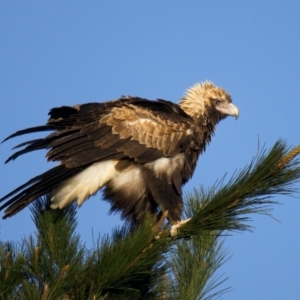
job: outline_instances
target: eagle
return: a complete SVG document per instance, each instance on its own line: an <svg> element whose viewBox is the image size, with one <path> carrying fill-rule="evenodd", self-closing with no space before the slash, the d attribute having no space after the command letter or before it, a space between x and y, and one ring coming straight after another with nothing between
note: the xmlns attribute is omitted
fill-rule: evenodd
<svg viewBox="0 0 300 300"><path fill-rule="evenodd" d="M179 226L186 220L180 220L183 209L182 187L193 175L200 154L204 152L214 133L217 124L228 116L239 117L239 110L232 102L231 96L223 89L206 80L189 88L177 104L163 99L152 100L124 95L120 99L99 103L89 103L72 106L66 106L50 109L49 118L45 125L33 127L18 131L6 138L3 142L13 137L36 132L53 131L44 137L25 142L15 146L20 149L9 157L5 163L15 159L21 155L35 150L46 149L48 161L58 162L57 166L29 180L0 199L0 210L5 209L3 219L13 216L42 195L50 194L51 209L62 208L75 201L79 206L92 195L102 190L104 199L111 203L110 212L120 212L122 218L134 225L141 223L146 214L158 215L167 212L167 217L172 226Z"/></svg>

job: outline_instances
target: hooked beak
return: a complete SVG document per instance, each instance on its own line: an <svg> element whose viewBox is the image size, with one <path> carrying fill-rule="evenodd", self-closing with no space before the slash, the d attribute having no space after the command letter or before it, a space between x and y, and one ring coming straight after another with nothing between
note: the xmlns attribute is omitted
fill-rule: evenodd
<svg viewBox="0 0 300 300"><path fill-rule="evenodd" d="M238 107L231 103L229 107L229 111L228 111L229 113L228 114L235 117L237 120L239 116L239 111Z"/></svg>
<svg viewBox="0 0 300 300"><path fill-rule="evenodd" d="M238 107L233 104L234 103L228 103L230 104L219 106L221 107L217 107L215 108L224 114L232 116L236 118L236 120L239 116L239 111Z"/></svg>

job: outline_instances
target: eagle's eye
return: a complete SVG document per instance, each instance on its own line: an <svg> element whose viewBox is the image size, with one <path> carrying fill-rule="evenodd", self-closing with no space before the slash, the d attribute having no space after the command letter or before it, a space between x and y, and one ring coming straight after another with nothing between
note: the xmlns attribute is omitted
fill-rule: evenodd
<svg viewBox="0 0 300 300"><path fill-rule="evenodd" d="M212 103L215 105L217 105L221 103L221 101L217 99L212 99Z"/></svg>

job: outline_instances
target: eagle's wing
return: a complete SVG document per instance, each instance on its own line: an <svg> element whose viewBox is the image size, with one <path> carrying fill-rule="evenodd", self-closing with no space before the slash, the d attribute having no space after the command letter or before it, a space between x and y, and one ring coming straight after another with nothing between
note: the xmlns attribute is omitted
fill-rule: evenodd
<svg viewBox="0 0 300 300"><path fill-rule="evenodd" d="M197 141L193 140L195 127L193 120L172 103L167 101L151 101L139 98L125 98L111 102L85 104L80 106L55 108L50 111L50 118L47 125L29 129L20 131L9 137L36 131L55 130L55 132L42 139L35 140L20 144L16 147L26 146L25 148L17 152L8 158L7 162L27 152L45 148L50 149L47 154L48 160L57 161L69 168L77 167L104 160L128 158L138 163L144 163L156 160L161 157L171 157L184 152L191 147L197 147Z"/></svg>

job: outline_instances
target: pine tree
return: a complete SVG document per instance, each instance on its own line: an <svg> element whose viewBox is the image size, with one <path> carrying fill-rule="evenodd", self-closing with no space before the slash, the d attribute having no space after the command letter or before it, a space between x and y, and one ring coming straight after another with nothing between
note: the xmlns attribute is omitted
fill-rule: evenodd
<svg viewBox="0 0 300 300"><path fill-rule="evenodd" d="M62 210L50 210L49 205L49 196L37 200L31 207L32 219L36 226L35 236L31 236L17 243L9 242L0 242L0 299L107 299L147 299L151 300L184 299L216 299L228 289L218 289L226 278L216 276L216 272L227 259L227 253L223 250L224 233L231 231L243 231L249 229L249 215L255 213L269 215L273 205L278 203L271 197L278 194L286 195L295 193L294 183L300 180L300 161L295 157L300 151L300 146L291 150L284 141L279 141L268 151L263 151L247 166L236 174L225 184L222 180L209 189L201 188L188 196L185 202L185 216L192 219L179 229L175 238L170 235L169 226L166 220L167 215L163 215L159 223L149 216L141 226L133 228L126 224L113 230L112 235L102 235L93 249L86 249L76 231L76 208L73 204Z"/></svg>

